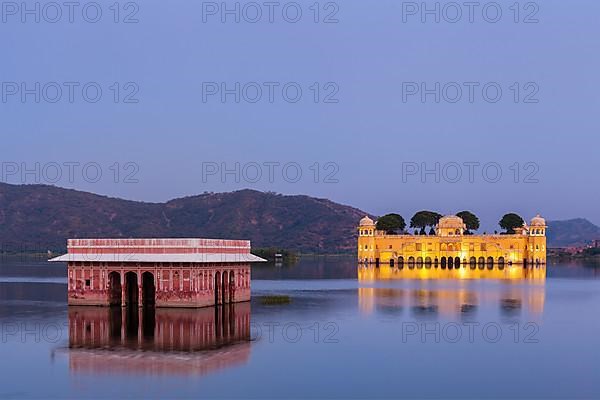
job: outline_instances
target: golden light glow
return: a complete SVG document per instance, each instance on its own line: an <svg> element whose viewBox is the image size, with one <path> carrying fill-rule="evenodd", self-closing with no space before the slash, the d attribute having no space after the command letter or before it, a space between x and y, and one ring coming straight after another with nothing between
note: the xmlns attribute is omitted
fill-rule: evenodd
<svg viewBox="0 0 600 400"><path fill-rule="evenodd" d="M371 314L378 309L403 311L418 313L426 313L450 316L455 316L470 312L481 306L489 304L500 309L507 308L509 312L513 309L523 309L533 314L541 315L544 309L545 299L545 285L489 285L484 288L477 286L470 287L462 284L455 287L449 287L445 285L438 287L428 284L422 284L417 286L380 288L376 287L362 287L358 288L359 302L359 308L363 314ZM514 275L513 271L508 273L509 276ZM434 276L439 274L424 274ZM462 273L455 270L456 274ZM513 276L509 279L517 279Z"/></svg>
<svg viewBox="0 0 600 400"><path fill-rule="evenodd" d="M507 266L501 269L497 266L492 269L486 267L481 270L479 266L472 270L469 266L461 267L457 269L445 269L423 266L410 268L406 267L401 269L387 265L382 265L379 267L358 265L358 279L360 283L371 282L375 282L383 280L409 279L416 280L435 280L446 279L451 280L455 279L474 280L481 279L510 280L514 281L521 280L533 283L544 283L546 278L546 267L531 267L525 268L520 265Z"/></svg>

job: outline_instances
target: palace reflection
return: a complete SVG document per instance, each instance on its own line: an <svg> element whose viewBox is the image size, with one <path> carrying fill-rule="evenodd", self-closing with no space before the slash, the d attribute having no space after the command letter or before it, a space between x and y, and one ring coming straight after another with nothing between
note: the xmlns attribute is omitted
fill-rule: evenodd
<svg viewBox="0 0 600 400"><path fill-rule="evenodd" d="M375 310L391 313L401 313L405 311L415 317L459 316L464 317L475 314L481 307L496 309L501 316L509 317L524 312L535 315L541 315L544 310L546 267L533 267L511 266L500 269L472 269L468 268L452 269L401 269L388 266L358 266L358 279L361 284L366 284L396 280L406 280L407 285L402 287L363 287L359 288L359 307L363 313L371 313ZM476 280L490 280L477 285Z"/></svg>
<svg viewBox="0 0 600 400"><path fill-rule="evenodd" d="M69 326L69 364L71 371L98 373L185 374L202 375L213 371L247 362L250 352L250 303L242 303L216 307L197 309L171 309L104 307L70 307L68 312Z"/></svg>

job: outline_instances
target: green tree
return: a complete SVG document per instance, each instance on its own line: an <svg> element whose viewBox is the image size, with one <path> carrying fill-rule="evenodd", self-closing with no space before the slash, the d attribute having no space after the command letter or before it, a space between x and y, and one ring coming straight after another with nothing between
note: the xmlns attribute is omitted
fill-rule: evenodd
<svg viewBox="0 0 600 400"><path fill-rule="evenodd" d="M476 215L469 211L462 211L456 214L456 215L462 219L466 226L467 230L467 234L468 234L472 233L470 231L479 229L480 225L480 221L478 217Z"/></svg>
<svg viewBox="0 0 600 400"><path fill-rule="evenodd" d="M513 234L515 233L514 229L523 226L524 222L523 218L517 214L513 213L505 214L499 222L499 226L504 229L505 229L507 234Z"/></svg>
<svg viewBox="0 0 600 400"><path fill-rule="evenodd" d="M410 223L410 227L419 229L424 230L425 227L432 227L436 225L441 217L441 214L430 211L424 210L416 213L411 219Z"/></svg>
<svg viewBox="0 0 600 400"><path fill-rule="evenodd" d="M405 229L406 225L404 218L398 214L391 213L381 217L377 220L376 227L377 231L378 230L384 231L389 234L395 234L398 230L401 231Z"/></svg>

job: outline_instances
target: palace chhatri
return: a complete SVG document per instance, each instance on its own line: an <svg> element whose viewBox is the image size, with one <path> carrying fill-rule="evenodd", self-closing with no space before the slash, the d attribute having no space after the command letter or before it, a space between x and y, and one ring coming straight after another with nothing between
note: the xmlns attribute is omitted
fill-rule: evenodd
<svg viewBox="0 0 600 400"><path fill-rule="evenodd" d="M435 228L435 235L388 234L376 229L376 222L367 216L361 219L358 228L358 261L362 264L387 264L401 268L406 265L410 268L432 268L456 268L469 266L473 268L494 267L502 268L506 265L519 264L526 266L537 266L546 264L546 221L539 214L527 224L515 229L515 234L472 235L466 233L466 226L460 217L453 215L441 217Z"/></svg>

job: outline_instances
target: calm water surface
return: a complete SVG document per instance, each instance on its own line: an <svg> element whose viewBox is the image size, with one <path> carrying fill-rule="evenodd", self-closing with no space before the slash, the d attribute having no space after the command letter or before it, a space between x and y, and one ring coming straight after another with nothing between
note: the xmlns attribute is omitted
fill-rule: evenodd
<svg viewBox="0 0 600 400"><path fill-rule="evenodd" d="M544 270L508 266L502 270L444 270L372 268L357 268L353 258L304 258L294 266L256 266L253 270L253 302L217 309L146 311L80 307L66 308L66 266L25 259L3 259L0 263L0 361L0 398L162 398L166 397L245 398L365 397L372 398L600 398L600 266L581 264L551 264ZM290 305L262 305L263 295L290 295Z"/></svg>

